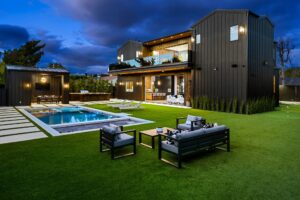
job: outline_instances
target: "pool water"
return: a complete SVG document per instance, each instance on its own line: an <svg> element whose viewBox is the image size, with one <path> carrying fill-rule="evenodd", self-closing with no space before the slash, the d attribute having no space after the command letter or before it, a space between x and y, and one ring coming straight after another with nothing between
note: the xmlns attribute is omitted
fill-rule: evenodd
<svg viewBox="0 0 300 200"><path fill-rule="evenodd" d="M29 112L43 122L49 125L67 124L71 123L88 122L106 120L110 119L119 118L119 116L116 116L101 112L86 109L79 107L64 107L60 108L51 108L35 110L29 110Z"/></svg>

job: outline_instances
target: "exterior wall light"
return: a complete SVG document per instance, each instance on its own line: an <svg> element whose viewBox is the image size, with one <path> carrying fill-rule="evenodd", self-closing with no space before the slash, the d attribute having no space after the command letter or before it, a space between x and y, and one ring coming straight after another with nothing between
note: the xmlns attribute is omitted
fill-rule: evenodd
<svg viewBox="0 0 300 200"><path fill-rule="evenodd" d="M191 37L191 42L194 43L195 42L195 38L193 37Z"/></svg>
<svg viewBox="0 0 300 200"><path fill-rule="evenodd" d="M156 83L160 86L161 85L161 81L160 80Z"/></svg>
<svg viewBox="0 0 300 200"><path fill-rule="evenodd" d="M138 86L141 86L142 84L142 82L136 82L137 87Z"/></svg>
<svg viewBox="0 0 300 200"><path fill-rule="evenodd" d="M47 81L46 77L41 77L40 81L42 82L40 83L46 83Z"/></svg>
<svg viewBox="0 0 300 200"><path fill-rule="evenodd" d="M27 87L28 89L31 88L31 84L30 83L27 83L24 85L26 89Z"/></svg>
<svg viewBox="0 0 300 200"><path fill-rule="evenodd" d="M244 34L245 32L245 27L241 26L239 26L239 33Z"/></svg>
<svg viewBox="0 0 300 200"><path fill-rule="evenodd" d="M121 86L125 84L123 82L119 82L120 87Z"/></svg>
<svg viewBox="0 0 300 200"><path fill-rule="evenodd" d="M68 88L70 87L68 83L66 83L65 85L64 83L64 88L66 89L70 89Z"/></svg>

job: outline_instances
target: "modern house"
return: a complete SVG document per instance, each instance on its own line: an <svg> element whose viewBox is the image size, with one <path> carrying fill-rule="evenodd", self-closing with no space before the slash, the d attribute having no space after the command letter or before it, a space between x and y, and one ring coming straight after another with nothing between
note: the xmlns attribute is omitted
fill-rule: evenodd
<svg viewBox="0 0 300 200"><path fill-rule="evenodd" d="M57 69L41 68L18 66L13 66L7 65L5 72L5 87L2 91L2 97L1 104L3 105L10 106L31 105L31 103L37 102L39 97L44 96L55 97L60 101L65 104L69 103L69 72L64 69Z"/></svg>
<svg viewBox="0 0 300 200"><path fill-rule="evenodd" d="M203 96L214 99L236 99L239 101L245 101L261 97L274 97L278 98L278 73L275 69L276 51L274 43L274 26L268 17L258 15L248 10L216 10L193 25L189 30L179 33L162 37L145 42L129 41L119 48L118 53L118 61L120 64L125 63L133 67L122 69L118 69L110 70L110 74L118 76L118 82L116 88L116 98L147 101L165 100L167 95L183 95L187 105L193 99L198 98Z"/></svg>

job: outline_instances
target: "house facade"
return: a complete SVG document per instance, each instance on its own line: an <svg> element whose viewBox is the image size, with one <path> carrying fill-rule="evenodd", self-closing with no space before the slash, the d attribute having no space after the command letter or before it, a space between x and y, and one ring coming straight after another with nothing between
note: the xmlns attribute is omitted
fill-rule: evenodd
<svg viewBox="0 0 300 200"><path fill-rule="evenodd" d="M110 71L111 74L118 76L118 81L116 85L116 97L122 99L129 99L145 101L159 101L166 100L167 95L182 95L187 105L194 99L204 96L213 99L236 99L239 101L245 101L261 97L274 97L278 96L278 77L275 68L276 53L274 42L274 26L268 18L263 16L259 16L248 10L216 10L193 25L190 30L144 42L133 41L129 41L119 48L117 57L119 63L126 63L133 67L125 69L115 69Z"/></svg>

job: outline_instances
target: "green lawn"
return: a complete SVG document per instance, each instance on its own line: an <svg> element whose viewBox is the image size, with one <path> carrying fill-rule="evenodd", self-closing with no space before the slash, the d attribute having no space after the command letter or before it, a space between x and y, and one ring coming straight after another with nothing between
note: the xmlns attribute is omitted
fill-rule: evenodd
<svg viewBox="0 0 300 200"><path fill-rule="evenodd" d="M231 152L219 151L200 155L183 162L183 169L179 170L158 160L157 151L140 146L136 149L138 155L112 161L108 153L98 153L98 140L99 136L97 132L85 133L12 144L0 145L0 200L35 199L41 200L50 199L122 199L198 199L300 199L300 106L289 106L283 105L275 112L251 115L245 115L222 113L190 109L173 108L149 105L145 105L145 109L137 111L128 111L135 116L155 121L155 123L131 127L140 130L152 128L159 126L175 127L175 118L189 114L201 115L206 118L208 122L216 122L227 125L231 130ZM109 110L106 106L95 105L94 108Z"/></svg>

